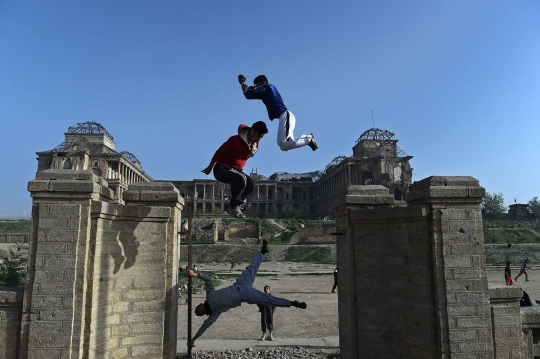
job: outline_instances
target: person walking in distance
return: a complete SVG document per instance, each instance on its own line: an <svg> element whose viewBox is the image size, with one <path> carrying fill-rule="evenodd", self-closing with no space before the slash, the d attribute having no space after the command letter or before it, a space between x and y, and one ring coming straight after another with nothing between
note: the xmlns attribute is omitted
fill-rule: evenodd
<svg viewBox="0 0 540 359"><path fill-rule="evenodd" d="M505 271L505 279L506 285L512 285L513 283L513 281L511 273L511 267L510 269L511 262L509 261L506 262Z"/></svg>
<svg viewBox="0 0 540 359"><path fill-rule="evenodd" d="M254 258L248 267L237 279L235 283L230 286L217 290L214 289L213 282L210 277L200 273L196 273L189 269L186 270L187 275L191 277L197 277L205 282L206 297L206 301L198 305L195 309L195 315L200 316L209 315L194 337L187 344L189 349L194 347L195 340L201 336L219 317L223 313L232 308L239 307L243 301L249 304L269 304L278 307L289 307L293 306L297 308L306 309L308 305L304 302L295 301L268 295L252 287L259 267L263 259L265 254L269 252L268 247L268 242L264 239L261 251Z"/></svg>
<svg viewBox="0 0 540 359"><path fill-rule="evenodd" d="M243 75L238 75L238 80L241 86L244 95L246 99L255 99L262 100L267 110L268 116L270 120L279 119L277 135L277 143L282 151L286 151L302 147L307 145L314 151L319 149L313 133L295 138L293 133L295 128L296 122L294 114L288 110L283 101L280 94L275 86L269 83L265 75L259 75L253 80L254 86L248 86L245 82L247 78Z"/></svg>
<svg viewBox="0 0 540 359"><path fill-rule="evenodd" d="M231 188L231 198L228 213L237 218L247 218L242 211L245 200L252 191L254 187L252 178L243 172L243 168L247 160L255 155L259 146L259 142L268 131L266 124L262 121L257 121L250 127L241 123L238 128L238 134L231 137L218 148L207 167L201 171L207 175L213 170L214 178L220 182L229 184Z"/></svg>
<svg viewBox="0 0 540 359"><path fill-rule="evenodd" d="M520 270L519 274L515 277L515 281L523 274L525 274L526 281L529 281L528 276L527 270L528 268L528 259L525 259L525 260L522 265L520 269Z"/></svg>
<svg viewBox="0 0 540 359"><path fill-rule="evenodd" d="M263 334L260 340L262 341L266 339L266 328L269 332L269 340L273 341L274 340L272 332L273 332L273 315L275 311L276 306L269 304L257 304L259 311L261 314L261 325ZM271 296L270 291L270 286L266 285L264 288L264 294Z"/></svg>
<svg viewBox="0 0 540 359"><path fill-rule="evenodd" d="M332 289L332 293L335 293L335 290L338 284L338 273L337 266L334 270L333 274L334 276L334 284Z"/></svg>

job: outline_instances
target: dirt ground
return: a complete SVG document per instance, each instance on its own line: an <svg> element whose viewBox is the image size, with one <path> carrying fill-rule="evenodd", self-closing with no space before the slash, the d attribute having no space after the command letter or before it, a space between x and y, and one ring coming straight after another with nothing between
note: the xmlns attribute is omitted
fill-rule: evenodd
<svg viewBox="0 0 540 359"><path fill-rule="evenodd" d="M255 280L255 287L262 290L265 285L270 285L273 295L307 302L308 306L307 310L292 308L277 308L274 317L274 332L276 340L272 342L262 342L258 341L262 333L260 326L260 317L257 306L244 304L225 313L208 329L199 341L197 350L215 350L220 347L234 349L250 347L290 345L310 345L338 349L338 295L331 293L333 282L333 265L283 262L263 262L259 271L260 276ZM534 299L540 300L540 270L529 270L529 282L525 282L525 277L521 276L516 284L528 292L535 305ZM187 305L180 305L178 316L178 351L184 350L187 336ZM504 268L492 268L487 271L489 284L504 284ZM198 264L199 270L229 273L229 264ZM193 334L195 334L205 318L193 316ZM193 306L204 301L204 293L193 296ZM238 276L249 263L239 263L235 272ZM223 280L218 289L233 283L234 279ZM519 272L519 268L512 268L514 278Z"/></svg>
<svg viewBox="0 0 540 359"><path fill-rule="evenodd" d="M337 347L338 325L338 301L337 293L332 293L334 266L326 264L319 264L280 262L263 262L254 286L262 292L264 285L269 285L273 295L293 300L305 301L308 305L307 310L292 308L277 308L274 317L274 335L276 341L264 343L280 346L280 339L333 337L332 343ZM235 308L221 315L219 319L205 332L202 338L210 344L212 339L249 341L244 343L261 344L258 340L262 334L260 322L260 316L257 306L244 303L239 307ZM187 305L179 305L178 326L179 351L183 348L187 334ZM230 265L222 264L205 265L200 263L197 268L201 271L212 271L229 273ZM193 315L193 336L206 317L198 317ZM193 306L204 301L204 293L193 296ZM238 276L249 263L239 263L235 272ZM232 284L235 279L229 279L222 282L218 289ZM198 350L205 350L204 341L202 340ZM297 344L308 341L299 339Z"/></svg>

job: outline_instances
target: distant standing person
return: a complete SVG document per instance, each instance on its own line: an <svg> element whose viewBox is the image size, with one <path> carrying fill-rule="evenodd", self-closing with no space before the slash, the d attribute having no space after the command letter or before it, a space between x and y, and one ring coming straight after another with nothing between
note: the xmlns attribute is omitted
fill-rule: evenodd
<svg viewBox="0 0 540 359"><path fill-rule="evenodd" d="M252 178L243 172L243 168L247 160L255 155L259 146L259 142L268 131L266 124L262 121L257 121L250 127L241 123L238 128L238 134L231 137L218 148L207 167L201 171L208 176L212 170L216 180L220 182L229 184L232 192L228 213L237 218L246 218L242 210L245 201L249 194L253 191L254 187Z"/></svg>
<svg viewBox="0 0 540 359"><path fill-rule="evenodd" d="M246 99L255 99L262 100L267 110L268 116L270 120L279 119L277 135L277 143L282 151L287 151L293 149L302 147L307 145L314 151L319 149L313 133L295 138L293 132L295 128L296 122L294 114L288 110L283 101L280 94L277 89L273 84L269 84L265 75L259 75L253 80L254 86L248 86L245 82L247 78L243 75L238 75L238 80L241 86L243 92Z"/></svg>
<svg viewBox="0 0 540 359"><path fill-rule="evenodd" d="M275 311L276 306L271 304L257 304L259 311L261 314L261 325L263 334L260 340L262 341L266 339L266 328L269 332L269 340L273 341L274 340L272 332L273 332L273 315ZM266 285L264 288L264 293L271 297L270 290L270 286Z"/></svg>
<svg viewBox="0 0 540 359"><path fill-rule="evenodd" d="M526 281L530 281L528 279L528 275L527 271L528 267L528 259L525 259L525 260L522 265L520 269L520 270L519 274L515 277L515 281L523 274L525 274Z"/></svg>
<svg viewBox="0 0 540 359"><path fill-rule="evenodd" d="M511 262L509 261L506 262L505 271L505 279L506 285L512 285L513 283L513 281L511 273L511 267L510 269Z"/></svg>
<svg viewBox="0 0 540 359"><path fill-rule="evenodd" d="M230 272L232 272L233 269L236 265L236 263L234 259L232 259L231 262Z"/></svg>
<svg viewBox="0 0 540 359"><path fill-rule="evenodd" d="M337 267L336 267L333 274L334 276L334 284L332 289L332 293L335 293L335 290L338 284L338 272Z"/></svg>

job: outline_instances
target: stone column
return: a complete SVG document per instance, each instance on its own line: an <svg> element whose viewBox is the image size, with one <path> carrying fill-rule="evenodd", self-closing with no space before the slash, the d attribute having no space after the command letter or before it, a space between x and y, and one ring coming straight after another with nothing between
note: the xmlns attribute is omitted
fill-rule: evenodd
<svg viewBox="0 0 540 359"><path fill-rule="evenodd" d="M429 215L432 225L431 232L433 271L437 309L438 350L446 357L457 355L467 355L471 358L492 357L493 350L488 284L487 282L482 219L480 204L485 193L484 189L475 178L468 176L432 176L411 185L405 199L409 206L428 204L432 210Z"/></svg>
<svg viewBox="0 0 540 359"><path fill-rule="evenodd" d="M410 186L410 191L406 196L408 207L377 208L376 204L391 204L394 197L384 188L385 198L367 192L364 198L354 193L348 194L337 208L339 233L343 233L338 239L338 258L340 330L341 353L344 358L405 357L446 358L465 358L476 359L493 357L493 344L490 301L487 283L480 203L485 191L473 177L429 177ZM375 189L379 186L349 186L349 192L355 188Z"/></svg>
<svg viewBox="0 0 540 359"><path fill-rule="evenodd" d="M28 187L33 199L28 271L23 308L20 359L35 358L70 359L119 358L174 358L176 353L177 277L179 255L178 230L183 201L171 183L139 183L131 185L124 195L128 205L110 203L112 193L104 180L87 171L49 170L37 173L36 180L30 182Z"/></svg>
<svg viewBox="0 0 540 359"><path fill-rule="evenodd" d="M490 300L491 304L492 328L494 343L493 358L516 358L525 359L534 357L533 350L529 351L529 355L523 356L522 354L526 353L526 346L524 345L523 332L527 330L522 327L522 320L520 308L520 302L523 292L520 287L501 285L494 285L489 287ZM537 309L537 315L540 314L537 307L527 307Z"/></svg>
<svg viewBox="0 0 540 359"><path fill-rule="evenodd" d="M337 239L338 296L338 306L340 342L340 353L342 358L353 359L361 358L358 342L358 330L357 291L357 274L356 247L363 245L355 233L355 228L351 220L352 210L365 210L376 207L393 205L394 201L384 186L350 186L341 193L339 198L335 203ZM367 273L362 277L367 278Z"/></svg>
<svg viewBox="0 0 540 359"><path fill-rule="evenodd" d="M92 201L110 201L113 194L104 180L88 171L70 170L45 170L37 173L35 180L29 182L28 187L33 199L32 210L32 228L30 237L27 281L24 298L21 332L21 347L20 358L80 358L83 333L82 323L88 319L84 308L87 298L85 294L88 290L87 266L92 260L87 255L91 235L89 223Z"/></svg>
<svg viewBox="0 0 540 359"><path fill-rule="evenodd" d="M180 255L180 237L178 234L181 230L181 216L184 205L184 201L179 192L173 184L169 182L160 182L156 183L139 183L131 185L128 190L123 196L127 206L135 205L154 206L162 206L170 208L169 224L166 229L165 243L161 243L166 248L165 266L166 270L165 275L165 287L160 283L155 283L157 289L166 290L166 294L164 298L160 298L164 303L164 318L163 357L172 359L176 358L177 328L178 296L178 270Z"/></svg>
<svg viewBox="0 0 540 359"><path fill-rule="evenodd" d="M20 339L19 335L21 319L24 290L24 288L15 287L17 288L3 287L5 288L0 288L0 358L5 359L17 359Z"/></svg>

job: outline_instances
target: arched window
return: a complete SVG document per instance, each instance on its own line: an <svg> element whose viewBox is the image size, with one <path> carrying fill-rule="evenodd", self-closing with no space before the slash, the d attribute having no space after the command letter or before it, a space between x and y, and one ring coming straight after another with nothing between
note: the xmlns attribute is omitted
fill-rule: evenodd
<svg viewBox="0 0 540 359"><path fill-rule="evenodd" d="M403 195L402 191L398 188L395 188L394 191L394 196L395 200L402 200Z"/></svg>
<svg viewBox="0 0 540 359"><path fill-rule="evenodd" d="M63 165L63 169L72 169L72 161L68 158L64 161Z"/></svg>

